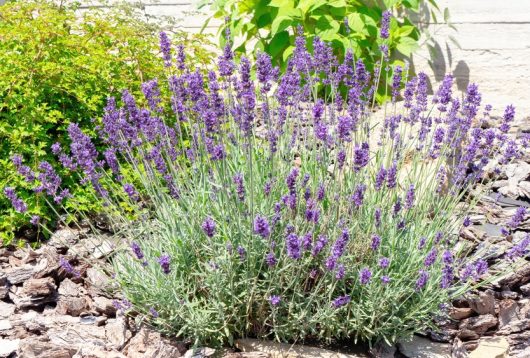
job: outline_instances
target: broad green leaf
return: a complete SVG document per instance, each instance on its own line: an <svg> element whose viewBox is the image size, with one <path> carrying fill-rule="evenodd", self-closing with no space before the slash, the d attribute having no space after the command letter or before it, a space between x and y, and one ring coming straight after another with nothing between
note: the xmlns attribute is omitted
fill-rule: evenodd
<svg viewBox="0 0 530 358"><path fill-rule="evenodd" d="M293 2L289 0L271 0L271 3L270 1L269 6L274 7L279 7L277 8L286 7L292 7L292 4Z"/></svg>
<svg viewBox="0 0 530 358"><path fill-rule="evenodd" d="M329 6L337 8L340 7L346 7L347 5L346 1L344 0L332 0L327 3L328 7Z"/></svg>
<svg viewBox="0 0 530 358"><path fill-rule="evenodd" d="M315 34L322 38L324 40L330 39L333 35L337 34L340 28L340 23L329 15L321 15L317 21L315 29Z"/></svg>
<svg viewBox="0 0 530 358"><path fill-rule="evenodd" d="M406 25L398 28L397 33L397 37L401 37L406 36L410 34L415 30L415 26L410 25Z"/></svg>
<svg viewBox="0 0 530 358"><path fill-rule="evenodd" d="M384 3L386 8L391 8L397 4L398 2L398 0L385 0L383 1Z"/></svg>
<svg viewBox="0 0 530 358"><path fill-rule="evenodd" d="M285 48L289 43L289 35L287 31L282 31L284 32L277 33L272 39L269 44L267 53L268 52L272 57L275 57L279 55Z"/></svg>
<svg viewBox="0 0 530 358"><path fill-rule="evenodd" d="M351 30L352 30L357 33L359 33L364 35L368 35L368 32L365 26L363 19L361 18L361 14L357 13L353 13L348 16L348 24Z"/></svg>
<svg viewBox="0 0 530 358"><path fill-rule="evenodd" d="M273 20L271 27L271 36L273 36L280 32L284 31L286 29L292 24L293 20L291 17L285 16L279 16Z"/></svg>
<svg viewBox="0 0 530 358"><path fill-rule="evenodd" d="M418 43L416 40L409 37L404 37L400 38L396 48L399 52L406 56L410 56L418 47Z"/></svg>

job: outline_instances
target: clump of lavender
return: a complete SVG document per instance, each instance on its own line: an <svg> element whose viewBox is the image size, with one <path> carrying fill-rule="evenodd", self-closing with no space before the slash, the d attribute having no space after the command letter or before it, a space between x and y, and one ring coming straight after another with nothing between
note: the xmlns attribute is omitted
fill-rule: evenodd
<svg viewBox="0 0 530 358"><path fill-rule="evenodd" d="M174 62L168 37L161 34L161 53L170 78L147 82L142 88L145 99L139 100L124 90L120 101L110 99L97 132L106 147L100 154L89 136L73 123L69 128L71 148L53 147L61 163L93 191L95 200L101 201L118 237L128 244L112 258L116 280L128 301L163 330L202 342L220 344L238 336L253 334L290 341L304 338L308 331L323 339L356 337L365 341L395 340L426 328L440 305L473 288L488 271L487 261L477 257L466 261L453 246L460 227L472 224L458 203L485 175L491 158L496 155L506 162L521 155L523 148L506 134L514 115L510 106L499 128L483 129L475 125L482 98L476 85L470 85L464 96L453 94L453 79L448 75L432 101L427 100L427 75L419 74L403 84L407 69L389 70L384 64L374 73L369 73L361 60L356 61L350 53L342 65L324 41L315 38L311 54L301 36L282 76L263 53L254 67L246 58L236 64L229 40L215 70L204 76L200 68L186 68L182 47L178 48ZM62 201L61 178L44 162L36 173L27 170L18 156L13 158L20 174L48 201ZM380 123L372 115L374 90L383 78L390 78L396 106L398 95L403 95L405 111L390 110ZM517 243L507 255L513 260L528 254L529 238ZM3 192L21 212L26 208L12 187ZM528 215L519 208L508 227L514 231ZM381 39L387 39L391 13L382 16ZM329 102L317 97L321 86L330 86ZM120 160L130 163L133 173L122 170Z"/></svg>

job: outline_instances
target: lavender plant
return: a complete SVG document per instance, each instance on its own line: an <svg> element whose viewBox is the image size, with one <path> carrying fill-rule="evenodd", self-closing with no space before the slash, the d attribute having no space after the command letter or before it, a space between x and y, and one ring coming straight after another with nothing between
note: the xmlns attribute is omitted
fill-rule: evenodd
<svg viewBox="0 0 530 358"><path fill-rule="evenodd" d="M309 53L301 36L282 76L265 53L260 54L254 67L245 57L236 65L229 45L218 60L218 71L210 71L207 78L184 65L184 50L180 46L176 53L165 35L161 33L161 49L164 55L170 98L162 98L158 80L149 81L142 86L148 106L141 108L127 91L123 92L121 104L110 98L97 133L109 148L98 154L89 137L74 124L69 126L70 150L54 147L61 163L92 186L124 244L112 258L115 278L126 300L123 308L146 319L162 331L202 343L221 344L242 336L267 337L285 341L313 338L326 341L343 338L373 342L391 342L432 326L432 318L443 304L475 287L487 271L487 257L464 258L455 246L460 227L470 223L460 202L467 196L472 205L477 192L488 188L481 184L487 165L496 154L504 161L512 161L529 142L516 142L507 136L514 109L509 106L498 128L482 129L481 98L476 85L470 85L462 100L452 94L452 76L447 76L430 101L427 94L427 76L421 73L408 81L405 69L392 69L392 98L381 121L373 116L374 92L387 69L372 74L348 52L343 63L337 63L328 44L316 39L313 54ZM62 199L61 179L43 162L40 173L27 172L19 156L16 161L19 171L36 184L36 191L60 203ZM329 85L331 90L326 101L316 95L319 86ZM135 168L134 174L120 172L119 159ZM529 239L525 241L511 259L526 255ZM11 188L5 192L19 208L23 204ZM347 98L340 97L339 86L347 86ZM403 111L398 111L397 99L404 98Z"/></svg>

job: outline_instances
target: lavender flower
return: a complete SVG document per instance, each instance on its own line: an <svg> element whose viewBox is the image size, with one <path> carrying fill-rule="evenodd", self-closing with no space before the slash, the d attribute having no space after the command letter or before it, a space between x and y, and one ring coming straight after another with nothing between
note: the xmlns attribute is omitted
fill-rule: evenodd
<svg viewBox="0 0 530 358"><path fill-rule="evenodd" d="M366 185L362 184L358 184L352 196L352 200L354 203L356 208L358 208L363 204L364 196L366 189Z"/></svg>
<svg viewBox="0 0 530 358"><path fill-rule="evenodd" d="M6 187L5 189L4 187L4 193L6 197L10 200L12 205L13 205L14 209L20 213L25 213L27 210L27 206L25 202L17 196L17 195L14 189L10 187Z"/></svg>
<svg viewBox="0 0 530 358"><path fill-rule="evenodd" d="M351 297L347 295L343 295L345 296L341 296L332 301L332 306L335 308L339 308L346 305L351 301Z"/></svg>
<svg viewBox="0 0 530 358"><path fill-rule="evenodd" d="M291 259L297 260L301 258L301 248L299 239L297 235L293 233L291 233L287 235L286 240L286 249L288 257L293 258Z"/></svg>
<svg viewBox="0 0 530 358"><path fill-rule="evenodd" d="M299 174L299 169L297 168L293 168L290 172L285 181L290 193L294 193L296 190L296 181Z"/></svg>
<svg viewBox="0 0 530 358"><path fill-rule="evenodd" d="M377 235L373 234L375 235L372 235L371 249L374 251L376 251L379 247L381 243L381 237Z"/></svg>
<svg viewBox="0 0 530 358"><path fill-rule="evenodd" d="M513 259L527 255L528 251L528 247L530 244L530 234L527 234L524 239L523 239L511 248L507 253L507 257L511 259Z"/></svg>
<svg viewBox="0 0 530 358"><path fill-rule="evenodd" d="M314 246L313 247L312 254L313 256L317 256L324 248L326 246L328 242L328 238L326 236L322 235L320 235L317 240Z"/></svg>
<svg viewBox="0 0 530 358"><path fill-rule="evenodd" d="M38 215L32 215L31 220L30 218L30 223L35 226L38 226L39 222L40 224L41 217Z"/></svg>
<svg viewBox="0 0 530 358"><path fill-rule="evenodd" d="M233 178L233 182L236 186L236 192L238 197L240 201L244 201L245 197L245 189L243 179L243 177L241 173L237 173Z"/></svg>
<svg viewBox="0 0 530 358"><path fill-rule="evenodd" d="M160 265L164 274L168 275L171 271L170 266L170 256L166 254L164 254L158 258L158 262Z"/></svg>
<svg viewBox="0 0 530 358"><path fill-rule="evenodd" d="M325 187L323 183L320 183L317 190L317 194L316 196L318 201L322 201L325 197Z"/></svg>
<svg viewBox="0 0 530 358"><path fill-rule="evenodd" d="M280 304L281 300L281 297L277 295L273 295L269 297L269 301L272 306L276 306Z"/></svg>
<svg viewBox="0 0 530 358"><path fill-rule="evenodd" d="M136 201L138 200L139 196L137 192L132 184L127 183L123 185L124 192L126 193L131 200Z"/></svg>
<svg viewBox="0 0 530 358"><path fill-rule="evenodd" d="M429 276L428 272L424 270L420 270L419 272L419 276L416 282L416 290L419 291L424 288L427 283Z"/></svg>
<svg viewBox="0 0 530 358"><path fill-rule="evenodd" d="M385 275L381 277L381 281L383 285L388 285L386 284L390 283L391 280L389 276Z"/></svg>
<svg viewBox="0 0 530 358"><path fill-rule="evenodd" d="M369 161L369 144L365 142L366 143L362 143L360 147L359 146L355 146L354 153L354 169L355 171L359 171L359 170L367 165Z"/></svg>
<svg viewBox="0 0 530 358"><path fill-rule="evenodd" d="M375 188L377 191L380 190L385 182L387 174L387 173L386 169L382 166L381 167L377 173L376 175L375 182Z"/></svg>
<svg viewBox="0 0 530 358"><path fill-rule="evenodd" d="M385 268L387 268L389 266L390 262L389 258L385 257L383 257L379 259L379 266L384 269Z"/></svg>
<svg viewBox="0 0 530 358"><path fill-rule="evenodd" d="M527 211L525 207L521 207L517 208L515 213L512 217L510 221L508 222L508 226L509 226L513 229L517 228L524 220L527 213Z"/></svg>
<svg viewBox="0 0 530 358"><path fill-rule="evenodd" d="M267 218L260 215L257 215L254 220L254 233L262 237L262 238L266 238L269 237L271 232L269 224Z"/></svg>
<svg viewBox="0 0 530 358"><path fill-rule="evenodd" d="M277 262L277 260L273 252L269 252L265 257L265 260L266 264L270 267L275 266Z"/></svg>
<svg viewBox="0 0 530 358"><path fill-rule="evenodd" d="M380 227L381 223L381 215L382 213L380 208L376 208L374 213L375 225L376 227Z"/></svg>
<svg viewBox="0 0 530 358"><path fill-rule="evenodd" d="M405 208L408 209L412 208L413 204L414 204L415 194L415 188L413 184L411 184L408 191L407 192L405 202Z"/></svg>
<svg viewBox="0 0 530 358"><path fill-rule="evenodd" d="M156 308L150 307L149 312L153 318L157 318L159 317L159 313L154 309Z"/></svg>
<svg viewBox="0 0 530 358"><path fill-rule="evenodd" d="M171 50L171 44L169 39L166 33L164 32L160 32L159 36L160 42L160 48L162 55L164 61L165 67L171 67L172 63Z"/></svg>
<svg viewBox="0 0 530 358"><path fill-rule="evenodd" d="M244 247L240 246L238 246L237 249L238 254L240 259L240 261L244 261L246 257L246 251Z"/></svg>
<svg viewBox="0 0 530 358"><path fill-rule="evenodd" d="M424 265L427 267L433 265L436 260L437 256L437 251L434 247L428 254L425 259L424 261Z"/></svg>
<svg viewBox="0 0 530 358"><path fill-rule="evenodd" d="M338 280L342 280L345 276L345 266L343 264L339 264L336 271L335 278Z"/></svg>
<svg viewBox="0 0 530 358"><path fill-rule="evenodd" d="M207 237L211 238L215 235L216 229L216 224L214 220L210 217L207 217L204 221L201 226L203 230Z"/></svg>
<svg viewBox="0 0 530 358"><path fill-rule="evenodd" d="M144 255L140 247L137 243L133 241L130 246L133 253L137 259L142 260L144 257Z"/></svg>
<svg viewBox="0 0 530 358"><path fill-rule="evenodd" d="M466 216L463 221L463 225L464 227L468 227L472 224L471 220L469 216Z"/></svg>
<svg viewBox="0 0 530 358"><path fill-rule="evenodd" d="M394 188L397 184L397 164L395 161L392 166L388 169L387 174L387 187L390 189Z"/></svg>
<svg viewBox="0 0 530 358"><path fill-rule="evenodd" d="M369 283L371 279L372 275L372 273L369 269L369 268L366 267L362 269L361 268L359 282L360 280L361 285L365 285Z"/></svg>
<svg viewBox="0 0 530 358"><path fill-rule="evenodd" d="M61 256L59 260L60 266L68 273L76 277L80 277L80 273L74 269L74 268L68 260L63 256Z"/></svg>
<svg viewBox="0 0 530 358"><path fill-rule="evenodd" d="M382 39L388 39L389 37L390 20L392 16L392 13L388 10L387 10L382 13L381 27L380 30L380 35Z"/></svg>

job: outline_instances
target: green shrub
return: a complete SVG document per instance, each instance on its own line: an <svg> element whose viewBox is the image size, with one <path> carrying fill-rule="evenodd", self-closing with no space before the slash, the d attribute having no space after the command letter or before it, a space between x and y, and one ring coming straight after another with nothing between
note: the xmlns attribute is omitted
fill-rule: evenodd
<svg viewBox="0 0 530 358"><path fill-rule="evenodd" d="M77 123L84 128L91 128L91 120L100 116L108 96L117 96L125 87L136 94L140 93L141 83L160 74L163 67L159 60L157 41L159 24L146 22L135 8L122 6L113 10L85 10L76 17L76 8L72 6L59 6L50 1L22 1L8 3L0 7L0 188L8 186L28 187L16 175L10 158L15 152L31 157L30 167L35 170L41 160L55 161L48 149L53 142L64 143L66 136L66 129L69 123ZM0 236L3 241L12 241L15 232L27 219L12 210L3 196L0 200ZM210 56L201 46L207 42L203 36L191 36L180 32L173 35L176 41L192 48L196 59L203 63L210 63ZM77 198L76 209L85 210L97 209L99 204L95 203L87 191L74 183L74 178L65 178L64 184ZM51 220L50 209L28 191L20 194L27 202L30 214L36 214Z"/></svg>
<svg viewBox="0 0 530 358"><path fill-rule="evenodd" d="M419 47L420 32L418 28L409 18L410 13L419 11L420 5L430 3L433 8L431 14L435 21L438 10L435 0L386 0L377 2L372 0L215 0L212 5L215 17L225 19L225 24L219 31L220 44L224 45L224 30L228 27L234 38L234 52L253 56L260 52L266 52L272 57L273 63L284 69L288 58L295 48L296 27L301 26L304 30L308 47L311 48L314 38L318 37L322 40L331 43L336 55L342 59L347 50L353 51L355 57L362 59L369 70L374 71L374 65L381 62L382 53L381 45L387 46L392 60L387 62L392 66L404 64L399 58L408 57ZM385 9L403 16L391 19L388 39L384 40L379 35L379 24ZM385 88L380 88L378 100L386 99Z"/></svg>
<svg viewBox="0 0 530 358"><path fill-rule="evenodd" d="M467 258L458 239L460 230L472 223L465 213L489 187L480 184L494 156L503 164L521 156L530 143L524 137L516 141L507 136L515 111L510 105L496 128L481 129L481 96L475 84L470 84L465 95L453 93L453 77L448 74L432 100L428 100L427 76L423 73L405 82L406 73L392 78L392 98L405 97L404 107L389 104L385 118L373 117L372 87L380 80L350 55L338 67L326 44L318 43L312 56L299 38L291 66L280 77L265 53L259 55L255 67L257 80L251 80L252 63L243 58L237 66L228 48L220 59L218 75L211 71L206 78L193 69L171 68L168 86L149 81L145 94L148 106L139 106L137 100L125 92L120 101L109 100L99 138L134 167L135 183L122 177L120 169L112 163L105 164L88 136L74 124L69 126L70 150L64 147L58 152L77 165L75 171L97 190L117 233L115 242L123 243L112 257L114 276L124 295L122 308L139 319L149 320L161 331L203 344L225 344L241 336L266 337L284 341L345 339L390 342L433 327L433 315L444 314L441 306L478 285L488 274L488 247ZM528 254L529 234L506 253L511 260ZM333 90L329 105L316 95L316 88L328 79ZM523 223L526 212L522 207L505 230L507 235ZM58 195L51 171L49 177L35 183L49 187L51 196ZM4 191L15 207L24 208L14 189ZM348 87L346 99L336 95L339 85ZM169 44L163 40L164 58L171 57ZM169 95L158 94L166 86ZM115 176L107 175L109 164Z"/></svg>

